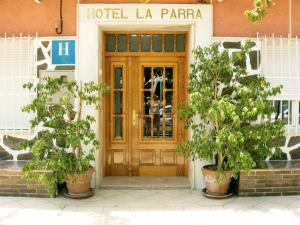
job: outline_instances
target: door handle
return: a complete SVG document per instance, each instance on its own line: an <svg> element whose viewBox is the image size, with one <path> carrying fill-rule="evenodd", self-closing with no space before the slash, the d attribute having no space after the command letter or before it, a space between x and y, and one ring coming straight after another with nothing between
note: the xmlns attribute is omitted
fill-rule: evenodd
<svg viewBox="0 0 300 225"><path fill-rule="evenodd" d="M135 126L140 115L140 114L135 111L137 110L133 110L132 113L132 125Z"/></svg>

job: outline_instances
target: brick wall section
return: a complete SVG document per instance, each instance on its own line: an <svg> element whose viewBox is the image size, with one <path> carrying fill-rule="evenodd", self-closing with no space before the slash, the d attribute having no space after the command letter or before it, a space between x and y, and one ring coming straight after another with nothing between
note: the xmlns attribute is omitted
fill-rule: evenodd
<svg viewBox="0 0 300 225"><path fill-rule="evenodd" d="M23 173L20 168L19 170L11 169L1 169L0 172L0 196L13 196L34 197L50 197L50 195L48 191L48 186L44 184L38 183L37 181L25 179L26 178L22 178Z"/></svg>
<svg viewBox="0 0 300 225"><path fill-rule="evenodd" d="M290 169L255 169L248 173L244 171L240 172L239 182L238 189L239 196L245 196L243 197L252 196L271 196L294 195L300 195L300 168L292 168Z"/></svg>

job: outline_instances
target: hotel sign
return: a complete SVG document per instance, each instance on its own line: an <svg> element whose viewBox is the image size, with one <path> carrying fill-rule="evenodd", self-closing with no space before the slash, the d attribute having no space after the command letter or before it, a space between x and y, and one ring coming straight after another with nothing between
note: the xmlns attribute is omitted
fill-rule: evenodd
<svg viewBox="0 0 300 225"><path fill-rule="evenodd" d="M52 50L51 52L52 64L57 65L74 65L75 63L75 40L53 40L52 43Z"/></svg>
<svg viewBox="0 0 300 225"><path fill-rule="evenodd" d="M176 5L156 4L138 4L140 5L132 4L126 4L122 5L114 4L100 4L102 5L94 4L88 5L80 5L80 19L83 21L133 21L141 20L154 21L159 21L163 20L172 21L178 20L183 21L196 21L205 19L207 12L210 7L206 7L209 5L187 4Z"/></svg>

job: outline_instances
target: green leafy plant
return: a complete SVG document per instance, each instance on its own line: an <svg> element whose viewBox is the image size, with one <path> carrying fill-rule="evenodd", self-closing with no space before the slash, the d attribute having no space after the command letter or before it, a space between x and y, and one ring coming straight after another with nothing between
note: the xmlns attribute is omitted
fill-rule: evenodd
<svg viewBox="0 0 300 225"><path fill-rule="evenodd" d="M31 127L38 130L38 136L34 139L23 143L23 147L31 150L33 154L33 159L25 165L24 170L25 177L33 178L48 184L50 193L54 195L57 193L57 185L65 182L67 174L79 174L86 173L94 160L94 154L99 145L96 134L92 128L93 123L96 121L94 115L83 115L83 107L93 107L100 108L101 96L105 94L109 89L107 85L90 82L85 83L73 81L67 81L62 78L55 79L47 77L37 84L30 83L24 84L24 88L26 88L37 93L36 97L32 101L31 103L23 107L22 111L35 115L31 121ZM51 175L48 174L51 170Z"/></svg>
<svg viewBox="0 0 300 225"><path fill-rule="evenodd" d="M271 7L274 3L273 4L273 0L254 0L253 4L254 6L254 8L250 10L246 10L245 13L246 17L252 22L255 23L261 21L267 14L267 9Z"/></svg>
<svg viewBox="0 0 300 225"><path fill-rule="evenodd" d="M227 170L231 170L235 178L241 169L248 170L255 166L257 162L272 154L272 148L280 150L275 141L273 141L284 135L283 125L282 121L272 121L270 115L274 110L268 98L280 93L281 87L270 88L270 85L262 75L249 76L246 70L241 63L245 58L251 46L251 42L247 42L242 48L240 53L230 55L227 50L221 51L219 43L214 43L209 47L203 48L199 47L193 51L195 62L191 65L192 69L189 79L189 84L188 88L190 95L190 101L188 105L183 106L179 116L186 119L186 127L191 129L192 133L192 139L179 146L177 150L187 152L192 159L198 158L211 161L216 160L216 169L221 172Z"/></svg>

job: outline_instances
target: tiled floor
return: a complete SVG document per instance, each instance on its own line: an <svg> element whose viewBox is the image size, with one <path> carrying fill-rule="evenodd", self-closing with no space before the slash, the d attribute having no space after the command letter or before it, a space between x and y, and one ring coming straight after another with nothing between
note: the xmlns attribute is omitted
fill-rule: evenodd
<svg viewBox="0 0 300 225"><path fill-rule="evenodd" d="M0 225L97 225L158 225L162 224L181 225L212 224L249 225L269 224L274 225L281 225L285 224L294 225L300 225L300 196L276 197L243 198L235 197L223 200L212 200L203 197L199 191L183 190L97 190L94 196L90 198L82 200L78 200L68 199L62 196L52 199L0 197Z"/></svg>

